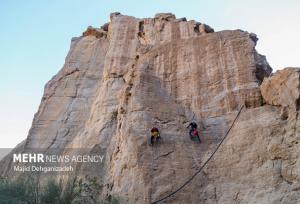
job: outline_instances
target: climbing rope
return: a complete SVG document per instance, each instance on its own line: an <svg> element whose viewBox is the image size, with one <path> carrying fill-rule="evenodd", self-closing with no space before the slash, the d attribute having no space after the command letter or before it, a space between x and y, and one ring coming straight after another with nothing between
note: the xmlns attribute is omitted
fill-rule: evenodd
<svg viewBox="0 0 300 204"><path fill-rule="evenodd" d="M218 150L222 144L223 142L226 138L234 125L239 116L241 112L244 107L244 105L242 105L242 106L237 114L230 127L227 131L225 135L217 146L216 148L210 156L197 172L193 173L195 174L190 177L192 178L190 178L176 190L171 193L168 195L160 199L153 202L151 202L151 204L155 204L163 201L172 196L178 192L182 189L194 179L203 169L207 164L213 157Z"/></svg>

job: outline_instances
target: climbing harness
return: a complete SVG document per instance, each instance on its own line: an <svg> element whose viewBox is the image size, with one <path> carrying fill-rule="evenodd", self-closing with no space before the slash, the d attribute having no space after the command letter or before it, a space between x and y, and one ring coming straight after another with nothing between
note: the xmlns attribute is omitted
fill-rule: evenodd
<svg viewBox="0 0 300 204"><path fill-rule="evenodd" d="M162 198L153 202L152 203L150 199L150 204L155 204L163 201L172 196L178 192L182 189L194 179L203 169L207 164L213 157L220 147L226 138L233 127L241 112L244 107L244 105L242 105L237 114L230 127L227 131L225 135L217 146L216 148L210 156L206 161L200 168L200 169L193 174L189 179L176 190Z"/></svg>

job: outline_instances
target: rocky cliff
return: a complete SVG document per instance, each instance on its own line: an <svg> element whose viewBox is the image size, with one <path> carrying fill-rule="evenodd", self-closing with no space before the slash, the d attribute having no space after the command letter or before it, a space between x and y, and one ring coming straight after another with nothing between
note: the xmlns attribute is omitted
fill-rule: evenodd
<svg viewBox="0 0 300 204"><path fill-rule="evenodd" d="M27 139L17 150L23 151L33 148L53 149L58 148L67 151L83 148L88 151L105 150L105 162L101 168L95 168L91 166L79 166L76 171L87 175L92 174L100 178L99 197L121 196L125 203L147 203L152 202L174 191L196 172L209 156L228 129L241 106L246 105L221 148L200 174L178 193L167 199L167 203L300 203L300 158L299 143L300 133L298 116L299 84L299 69L293 68L271 75L272 70L264 57L256 52L255 46L258 39L255 34L239 30L228 30L216 32L208 25L194 21L188 21L184 18L180 19L169 13L158 14L153 18L140 19L116 13L110 15L110 22L99 28L88 27L81 37L72 38L71 47L63 67L47 84L39 109L35 116ZM189 139L186 127L191 120L198 122L203 144L197 144ZM150 130L154 125L160 129L163 142L152 147L148 145ZM2 175L12 175L9 169L11 162L5 159L1 169ZM65 175L57 174L58 178L66 179Z"/></svg>

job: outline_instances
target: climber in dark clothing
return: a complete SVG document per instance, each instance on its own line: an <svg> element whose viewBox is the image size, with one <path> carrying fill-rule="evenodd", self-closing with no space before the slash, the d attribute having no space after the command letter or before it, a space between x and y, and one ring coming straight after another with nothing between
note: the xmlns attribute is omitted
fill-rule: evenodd
<svg viewBox="0 0 300 204"><path fill-rule="evenodd" d="M151 145L153 145L155 141L159 141L161 138L158 128L154 127L151 129Z"/></svg>
<svg viewBox="0 0 300 204"><path fill-rule="evenodd" d="M195 122L191 122L188 126L187 128L189 128L189 135L191 140L194 140L196 137L198 140L200 144L201 142L199 134L197 127L198 127L196 123Z"/></svg>
<svg viewBox="0 0 300 204"><path fill-rule="evenodd" d="M192 134L195 128L196 130L197 128L197 124L194 122L192 122L186 127L189 128L189 133L191 140L193 138L193 134Z"/></svg>

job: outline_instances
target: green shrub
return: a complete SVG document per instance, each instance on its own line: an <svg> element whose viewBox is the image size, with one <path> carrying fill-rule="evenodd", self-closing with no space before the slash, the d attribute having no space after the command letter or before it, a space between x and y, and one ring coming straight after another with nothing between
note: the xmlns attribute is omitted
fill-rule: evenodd
<svg viewBox="0 0 300 204"><path fill-rule="evenodd" d="M44 188L41 194L40 198L40 202L44 204L59 204L60 202L60 197L62 190L61 185L56 182L53 180L49 180L47 184Z"/></svg>
<svg viewBox="0 0 300 204"><path fill-rule="evenodd" d="M27 179L18 179L14 180L0 179L0 203L3 204L79 204L83 203L90 204L121 204L120 199L110 196L108 201L102 201L98 199L99 195L100 186L96 178L92 178L86 177L85 180L76 178L68 183L63 190L61 182L57 182L54 180L49 180L45 186L39 187L37 179L32 177L28 177Z"/></svg>
<svg viewBox="0 0 300 204"><path fill-rule="evenodd" d="M33 182L29 181L26 182L25 180L19 179L12 181L7 180L5 179L1 179L0 184L0 197L1 203L12 203L10 204L19 203L17 204L24 203L36 204L38 203L38 199L37 198L38 192L37 187Z"/></svg>

